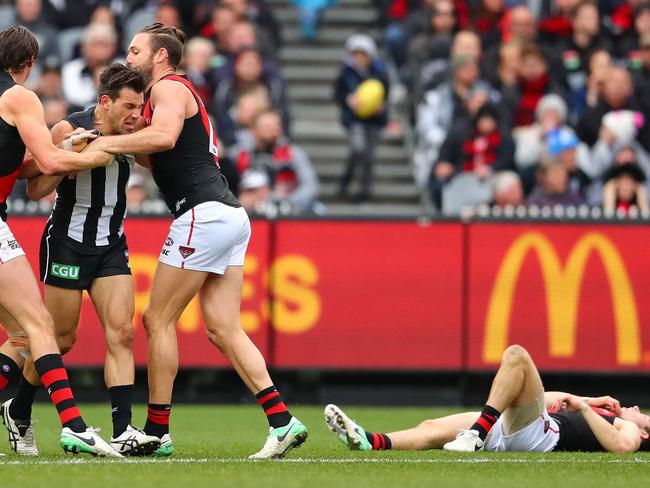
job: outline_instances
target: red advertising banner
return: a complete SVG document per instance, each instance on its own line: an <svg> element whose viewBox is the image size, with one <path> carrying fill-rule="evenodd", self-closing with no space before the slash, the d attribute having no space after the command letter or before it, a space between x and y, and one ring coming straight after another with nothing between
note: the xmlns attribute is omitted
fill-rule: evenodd
<svg viewBox="0 0 650 488"><path fill-rule="evenodd" d="M413 222L280 221L276 225L274 246L277 257L271 271L274 292L275 366L284 368L457 369L461 368L462 270L462 223L438 223L420 226Z"/></svg>
<svg viewBox="0 0 650 488"><path fill-rule="evenodd" d="M534 225L492 223L476 223L469 226L468 285L468 351L467 366L471 369L496 369L505 346L516 343L528 348L539 368L548 371L650 371L650 303L645 296L650 287L650 266L646 246L650 239L650 228L642 226L604 225Z"/></svg>
<svg viewBox="0 0 650 488"><path fill-rule="evenodd" d="M134 326L136 330L134 349L136 364L145 366L147 355L146 335L142 323L142 315L149 301L149 293L161 246L166 236L171 219L142 219L132 218L126 220L125 227L129 249L130 263L136 286ZM268 356L269 330L268 320L265 310L267 300L265 283L268 269L270 223L263 221L255 221L245 268L245 279L241 319L244 328L263 353ZM197 298L190 304L180 319L177 328L181 365L186 367L199 366L229 366L228 362L207 339ZM65 358L66 365L103 365L106 348L103 332L89 297L84 294L77 344ZM9 219L10 227L23 247L36 273L38 272L38 252L41 234L45 224L45 218L14 218Z"/></svg>

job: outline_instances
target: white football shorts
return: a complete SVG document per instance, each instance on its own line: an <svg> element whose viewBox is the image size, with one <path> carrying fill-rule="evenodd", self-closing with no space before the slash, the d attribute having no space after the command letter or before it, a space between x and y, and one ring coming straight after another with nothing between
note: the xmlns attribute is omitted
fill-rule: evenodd
<svg viewBox="0 0 650 488"><path fill-rule="evenodd" d="M22 248L13 234L6 222L0 220L0 265L15 258L20 256L24 256L25 254Z"/></svg>
<svg viewBox="0 0 650 488"><path fill-rule="evenodd" d="M229 206L219 202L212 201L202 203L189 210L173 221L159 257L160 262L183 269L221 274L224 274L228 266L243 266L247 247L251 234L250 222L246 211L241 207L237 208Z"/></svg>
<svg viewBox="0 0 650 488"><path fill-rule="evenodd" d="M560 437L559 428L555 420L551 418L545 408L542 413L526 427L509 435L505 434L503 425L504 415L499 418L490 432L491 436L487 441L485 451L511 452L548 452L553 450L557 444Z"/></svg>

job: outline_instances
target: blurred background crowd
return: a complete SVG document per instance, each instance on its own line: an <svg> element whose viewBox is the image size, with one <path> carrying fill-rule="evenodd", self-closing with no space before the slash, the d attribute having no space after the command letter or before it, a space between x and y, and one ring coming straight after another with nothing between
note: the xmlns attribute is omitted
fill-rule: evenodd
<svg viewBox="0 0 650 488"><path fill-rule="evenodd" d="M189 36L182 68L204 99L219 135L221 167L232 189L250 212L263 214L410 213L428 212L457 215L476 205L559 207L588 205L625 215L649 213L648 194L650 163L650 2L641 0L225 0L0 0L0 28L19 23L31 29L38 37L41 51L37 67L27 83L42 99L48 126L95 102L98 73L111 62L123 61L130 39L142 26L155 22L181 27ZM128 198L130 210L163 208L148 171L139 168L129 181ZM19 186L11 199L15 207L25 207L27 199ZM51 205L52 196L39 205Z"/></svg>

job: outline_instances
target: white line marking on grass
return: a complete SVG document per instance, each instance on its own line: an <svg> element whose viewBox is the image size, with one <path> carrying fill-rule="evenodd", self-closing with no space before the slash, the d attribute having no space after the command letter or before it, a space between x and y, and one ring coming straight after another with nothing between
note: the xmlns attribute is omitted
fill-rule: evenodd
<svg viewBox="0 0 650 488"><path fill-rule="evenodd" d="M479 458L414 459L366 458L299 458L268 461L275 463L335 464L455 464L459 463L472 464L477 463L500 464L547 464L566 463L567 459L558 459L542 458L538 459L520 458L512 458L498 459L481 457ZM0 465L64 465L120 463L125 464L200 464L215 463L219 464L240 463L262 463L266 461L252 461L245 458L181 458L159 459L153 458L116 460L112 459L84 458L76 458L72 459L36 460L14 460L0 461ZM613 463L628 464L645 464L650 463L650 459L632 458L634 459L613 459L609 460L597 459L572 459L570 463L591 464Z"/></svg>

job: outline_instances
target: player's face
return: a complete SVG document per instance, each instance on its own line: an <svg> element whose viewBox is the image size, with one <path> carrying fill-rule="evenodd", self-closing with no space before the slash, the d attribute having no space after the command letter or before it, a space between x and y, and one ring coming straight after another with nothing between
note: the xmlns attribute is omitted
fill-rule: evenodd
<svg viewBox="0 0 650 488"><path fill-rule="evenodd" d="M143 74L147 77L151 77L153 73L153 56L154 54L151 49L148 34L139 33L135 35L129 46L126 61L127 66L133 68Z"/></svg>
<svg viewBox="0 0 650 488"><path fill-rule="evenodd" d="M141 110L143 105L143 93L138 93L127 87L120 91L119 95L114 102L110 102L109 111L109 117L111 128L115 133L124 134L131 133L135 128L137 122L141 114Z"/></svg>
<svg viewBox="0 0 650 488"><path fill-rule="evenodd" d="M650 428L650 416L641 412L638 406L632 407L622 407L621 410L620 418L630 421L634 422L639 428L647 430Z"/></svg>

